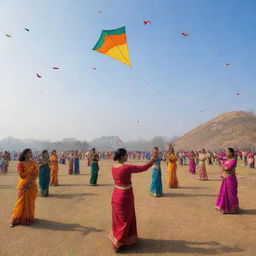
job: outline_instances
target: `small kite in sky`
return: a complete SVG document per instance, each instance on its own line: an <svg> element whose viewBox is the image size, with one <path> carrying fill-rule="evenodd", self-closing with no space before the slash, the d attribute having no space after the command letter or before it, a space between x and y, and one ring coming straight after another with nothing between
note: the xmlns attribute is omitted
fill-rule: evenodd
<svg viewBox="0 0 256 256"><path fill-rule="evenodd" d="M42 76L37 73L36 72L36 76L39 78L42 78Z"/></svg>
<svg viewBox="0 0 256 256"><path fill-rule="evenodd" d="M240 96L240 93L236 93L237 96Z"/></svg>
<svg viewBox="0 0 256 256"><path fill-rule="evenodd" d="M95 70L96 70L96 67L93 67L90 69Z"/></svg>
<svg viewBox="0 0 256 256"><path fill-rule="evenodd" d="M11 35L6 33L5 36L11 38L9 37L13 37Z"/></svg>
<svg viewBox="0 0 256 256"><path fill-rule="evenodd" d="M108 56L117 60L129 66L131 66L128 50L126 35L125 26L112 30L102 30L101 35L98 41L94 47L93 50Z"/></svg>
<svg viewBox="0 0 256 256"><path fill-rule="evenodd" d="M230 64L229 63L225 63L226 66L230 66Z"/></svg>
<svg viewBox="0 0 256 256"><path fill-rule="evenodd" d="M25 28L23 29L29 32L30 30L27 28Z"/></svg>
<svg viewBox="0 0 256 256"><path fill-rule="evenodd" d="M151 21L143 21L144 25L152 24Z"/></svg>
<svg viewBox="0 0 256 256"><path fill-rule="evenodd" d="M181 33L182 35L186 37L187 35L188 37L189 33Z"/></svg>
<svg viewBox="0 0 256 256"><path fill-rule="evenodd" d="M53 67L54 70L58 70L60 68L58 67Z"/></svg>
<svg viewBox="0 0 256 256"><path fill-rule="evenodd" d="M97 12L100 14L102 14L103 11L101 10Z"/></svg>

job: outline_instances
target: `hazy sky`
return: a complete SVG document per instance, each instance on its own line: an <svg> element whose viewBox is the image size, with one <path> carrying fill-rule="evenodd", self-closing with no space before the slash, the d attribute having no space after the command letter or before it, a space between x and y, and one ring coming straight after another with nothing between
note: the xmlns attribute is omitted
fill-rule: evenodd
<svg viewBox="0 0 256 256"><path fill-rule="evenodd" d="M0 119L0 138L11 136L22 138L50 139L55 140L70 137L89 140L104 135L117 135L124 139L149 138L159 135L166 136L181 135L196 126L224 112L236 110L256 110L256 1L252 0L96 0L15 0L0 0L0 7ZM133 69L115 60L91 50L99 38L102 29L114 29L125 25L126 29L129 51ZM144 80L164 94L180 101L176 102L163 97L150 89ZM143 20L150 20L153 24L144 26ZM190 33L189 37L181 36L181 32ZM52 70L52 66L58 66L61 70ZM42 79L36 78L36 73L42 75ZM12 38L5 37L5 33L11 34ZM29 27L30 33L23 29ZM241 96L235 96L238 91ZM102 14L97 13L102 10Z"/></svg>

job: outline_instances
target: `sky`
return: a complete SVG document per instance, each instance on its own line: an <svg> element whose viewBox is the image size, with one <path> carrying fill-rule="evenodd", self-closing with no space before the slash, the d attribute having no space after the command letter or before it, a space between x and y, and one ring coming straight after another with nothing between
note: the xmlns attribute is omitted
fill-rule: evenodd
<svg viewBox="0 0 256 256"><path fill-rule="evenodd" d="M1 115L0 130L0 139L9 136L20 138L28 138L58 140L69 137L86 140L102 136L118 135L122 140L139 139L149 139L155 136L179 136L224 112L240 110L249 111L256 111L256 14L256 1L251 0L86 0L0 0L0 111ZM132 69L120 62L92 50L100 36L102 30L115 29L125 25ZM152 24L144 25L143 20L150 20ZM190 33L187 38L180 33ZM61 68L53 71L53 65ZM6 37L4 33L11 34L11 38ZM43 78L37 78L36 73L40 74ZM29 32L23 29L28 28Z"/></svg>

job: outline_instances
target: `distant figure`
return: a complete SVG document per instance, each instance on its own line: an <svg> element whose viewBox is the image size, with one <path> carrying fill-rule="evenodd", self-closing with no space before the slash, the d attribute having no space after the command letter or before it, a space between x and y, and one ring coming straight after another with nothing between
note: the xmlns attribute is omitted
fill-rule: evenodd
<svg viewBox="0 0 256 256"><path fill-rule="evenodd" d="M130 246L136 243L137 239L137 230L135 208L134 201L134 197L131 178L132 174L142 172L148 170L158 158L158 154L154 153L152 156L152 160L146 164L141 166L129 165L125 164L128 158L128 155L126 150L120 147L115 153L113 160L118 162L112 166L112 175L114 180L115 186L112 195L112 230L109 236L112 242L114 251L117 252L121 247Z"/></svg>
<svg viewBox="0 0 256 256"><path fill-rule="evenodd" d="M223 166L221 171L222 173L222 177L223 177L221 185L218 196L216 202L216 209L225 214L230 213L238 213L239 211L239 204L238 195L237 197L238 192L237 190L238 184L236 174L236 166L237 162L234 158L235 153L233 148L228 148L226 152L227 156L227 159L222 162Z"/></svg>
<svg viewBox="0 0 256 256"><path fill-rule="evenodd" d="M196 173L196 165L195 158L195 154L192 150L188 155L189 163L188 169L189 173L194 174Z"/></svg>
<svg viewBox="0 0 256 256"><path fill-rule="evenodd" d="M38 163L39 165L39 185L40 195L44 197L47 197L49 194L50 173L50 163L49 154L47 150L43 150L42 152L42 156Z"/></svg>
<svg viewBox="0 0 256 256"><path fill-rule="evenodd" d="M162 157L160 156L159 155L157 159L154 163L152 167L152 181L150 187L150 194L155 197L161 197L162 195L162 178L161 167L161 163ZM159 152L157 147L154 147L152 154L152 156L153 156L160 153L157 152Z"/></svg>
<svg viewBox="0 0 256 256"><path fill-rule="evenodd" d="M248 152L247 160L250 167L251 168L255 168L255 160L254 155L251 151L249 154Z"/></svg>
<svg viewBox="0 0 256 256"><path fill-rule="evenodd" d="M174 152L174 148L170 146L169 151L167 156L168 160L168 184L169 188L177 188L178 186L178 181L176 171L177 173L177 161L179 158Z"/></svg>
<svg viewBox="0 0 256 256"><path fill-rule="evenodd" d="M38 169L37 164L32 160L32 151L29 149L25 149L22 153L19 158L19 162L17 165L17 169L19 176L17 187L18 197L12 215L12 219L9 227L13 227L17 224L30 224L34 221L35 203L38 189L37 188L36 179L38 176Z"/></svg>
<svg viewBox="0 0 256 256"><path fill-rule="evenodd" d="M59 170L58 161L58 157L56 151L57 150L53 150L50 158L51 168L50 181L50 185L54 186L58 186L59 185L58 182L58 168Z"/></svg>
<svg viewBox="0 0 256 256"><path fill-rule="evenodd" d="M202 181L208 180L207 172L206 170L206 166L205 162L207 158L207 155L205 149L203 149L199 154L198 158L199 162L198 167L198 177L196 177L200 180L204 180Z"/></svg>
<svg viewBox="0 0 256 256"><path fill-rule="evenodd" d="M9 162L9 155L7 151L6 150L2 156L1 165L1 173L6 174L8 172Z"/></svg>
<svg viewBox="0 0 256 256"><path fill-rule="evenodd" d="M74 158L74 175L80 174L79 159L79 155L78 151L75 151Z"/></svg>
<svg viewBox="0 0 256 256"><path fill-rule="evenodd" d="M73 174L74 164L74 155L72 152L69 157L69 165L68 174L71 175Z"/></svg>
<svg viewBox="0 0 256 256"><path fill-rule="evenodd" d="M99 155L96 153L95 148L92 148L92 149L89 156L90 160L91 170L91 175L90 182L91 186L96 186L97 184L98 175L99 167L98 163L99 159Z"/></svg>

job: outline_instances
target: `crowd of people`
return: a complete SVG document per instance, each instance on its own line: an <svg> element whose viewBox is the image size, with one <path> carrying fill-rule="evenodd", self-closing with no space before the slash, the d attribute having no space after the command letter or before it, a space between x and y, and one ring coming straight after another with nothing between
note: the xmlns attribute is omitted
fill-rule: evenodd
<svg viewBox="0 0 256 256"><path fill-rule="evenodd" d="M5 152L0 154L1 158L1 173L7 173L9 160L18 160L17 169L19 176L17 188L18 194L17 200L12 215L10 226L13 227L18 224L30 224L33 222L35 209L35 202L38 192L36 180L39 175L39 195L46 198L49 194L49 186L59 186L58 176L59 164L67 164L68 168L67 173L70 175L80 175L80 160L86 159L91 171L90 182L90 186L97 186L100 159L112 159L116 162L112 168L112 174L114 182L114 190L112 196L112 230L109 236L112 242L114 251L118 251L122 247L131 246L136 242L137 238L136 215L135 216L134 196L132 187L131 174L145 171L152 167L152 179L149 190L151 195L155 197L159 197L163 196L162 181L161 162L166 161L168 168L168 188L179 188L179 183L177 175L177 168L182 165L188 165L188 173L196 175L198 180L203 181L208 180L206 166L217 162L221 169L220 174L221 184L218 196L216 202L216 209L223 213L239 213L239 203L237 193L237 188L238 184L236 176L237 157L243 160L244 164L254 168L254 153L250 152L235 151L231 148L220 152L206 152L204 149L198 152L179 152L175 153L174 147L170 144L167 151L162 152L155 146L151 152L127 152L123 147L113 152L96 152L95 148L85 152L72 151L68 152L63 152L58 155L55 149L49 154L48 150L44 150L39 154L37 151L34 155L30 149L26 149L20 153L11 153ZM148 162L141 166L124 163L128 160L147 160Z"/></svg>

